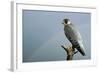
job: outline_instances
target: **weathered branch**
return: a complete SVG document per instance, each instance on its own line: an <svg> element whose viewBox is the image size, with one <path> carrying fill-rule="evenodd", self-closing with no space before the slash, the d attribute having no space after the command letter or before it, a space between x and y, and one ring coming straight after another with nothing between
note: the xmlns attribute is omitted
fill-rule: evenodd
<svg viewBox="0 0 100 73"><path fill-rule="evenodd" d="M76 54L78 51L75 52L75 48L72 48L72 46L66 47L62 45L60 46L66 51L67 55L67 60L72 60L75 53Z"/></svg>

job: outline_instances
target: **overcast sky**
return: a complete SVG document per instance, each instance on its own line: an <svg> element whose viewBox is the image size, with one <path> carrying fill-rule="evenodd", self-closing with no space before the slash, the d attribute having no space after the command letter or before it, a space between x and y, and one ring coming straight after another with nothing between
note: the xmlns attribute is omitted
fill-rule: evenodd
<svg viewBox="0 0 100 73"><path fill-rule="evenodd" d="M70 45L70 43L65 36L63 28L65 27L61 24L63 19L65 18L69 18L79 31L82 37L84 46L86 49L86 56L83 56L79 53L75 54L73 59L76 60L90 59L91 57L91 15L90 13L86 13L70 12L58 12L42 11L27 10L23 10L23 61L25 62L29 62L46 61L57 61L66 60L66 53L61 46L62 45Z"/></svg>

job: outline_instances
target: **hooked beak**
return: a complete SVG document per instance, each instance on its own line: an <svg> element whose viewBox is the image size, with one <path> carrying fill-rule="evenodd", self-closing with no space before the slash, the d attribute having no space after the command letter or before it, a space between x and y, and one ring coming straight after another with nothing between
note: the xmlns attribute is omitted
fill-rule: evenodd
<svg viewBox="0 0 100 73"><path fill-rule="evenodd" d="M64 21L62 23L64 26Z"/></svg>
<svg viewBox="0 0 100 73"><path fill-rule="evenodd" d="M62 24L64 24L63 21Z"/></svg>

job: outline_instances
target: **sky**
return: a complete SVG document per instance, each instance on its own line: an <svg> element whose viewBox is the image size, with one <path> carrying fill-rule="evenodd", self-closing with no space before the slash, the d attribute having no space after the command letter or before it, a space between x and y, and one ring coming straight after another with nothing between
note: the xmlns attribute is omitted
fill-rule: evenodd
<svg viewBox="0 0 100 73"><path fill-rule="evenodd" d="M64 27L62 23L62 20L65 18L67 18L71 20L71 21L76 27L79 31L82 37L84 46L85 48L86 56L82 56L78 51L78 53L74 55L73 60L82 60L91 59L91 15L90 13L70 12L65 12L47 11L31 10L23 10L22 20L23 28L23 62L33 62L50 61L65 61L67 57L66 53L62 47L60 46L63 45L69 46L71 44L66 37L64 33Z"/></svg>

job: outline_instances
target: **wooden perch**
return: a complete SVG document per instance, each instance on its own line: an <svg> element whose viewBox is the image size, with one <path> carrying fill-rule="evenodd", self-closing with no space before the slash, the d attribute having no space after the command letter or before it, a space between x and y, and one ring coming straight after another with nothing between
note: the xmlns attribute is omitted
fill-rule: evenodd
<svg viewBox="0 0 100 73"><path fill-rule="evenodd" d="M66 47L65 47L62 45L60 46L66 51L67 55L67 60L72 60L75 53L76 54L78 51L75 52L75 48L72 48L72 46Z"/></svg>

